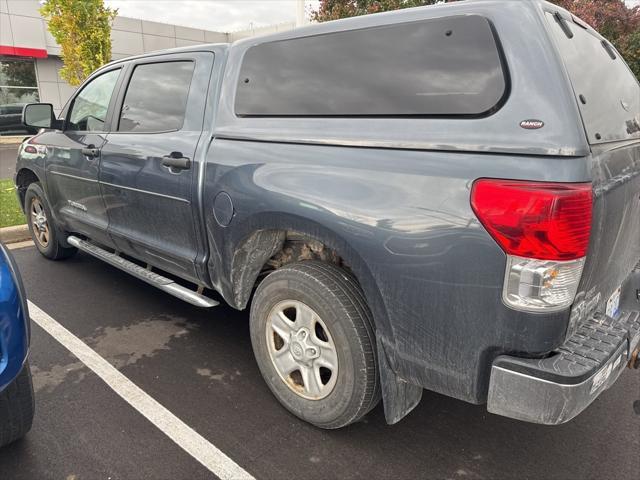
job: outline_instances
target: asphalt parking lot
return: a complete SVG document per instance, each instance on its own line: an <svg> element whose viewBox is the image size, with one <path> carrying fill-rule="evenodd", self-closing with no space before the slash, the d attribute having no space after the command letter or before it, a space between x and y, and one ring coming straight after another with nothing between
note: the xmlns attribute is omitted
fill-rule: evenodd
<svg viewBox="0 0 640 480"><path fill-rule="evenodd" d="M583 414L565 426L549 427L527 424L488 414L483 406L475 406L425 391L421 405L397 426L386 426L380 405L362 423L337 431L322 431L301 422L280 407L260 377L250 346L247 314L223 306L203 311L166 295L124 273L83 254L64 262L45 261L32 246L13 250L30 300L98 353L136 385L256 478L331 479L335 478L558 479L631 479L640 476L640 416L634 413L633 402L640 398L640 374L629 370ZM207 479L216 477L125 401L102 380L38 325L33 325L31 356L37 407L33 429L26 438L0 451L0 479Z"/></svg>

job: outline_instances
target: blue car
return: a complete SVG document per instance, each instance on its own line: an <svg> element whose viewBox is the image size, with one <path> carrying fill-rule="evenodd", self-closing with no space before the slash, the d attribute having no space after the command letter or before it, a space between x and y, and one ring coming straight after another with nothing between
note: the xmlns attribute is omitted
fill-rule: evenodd
<svg viewBox="0 0 640 480"><path fill-rule="evenodd" d="M27 358L29 349L30 333L29 317L25 293L16 264L6 247L0 243L0 448L24 436L31 428L35 408L31 374Z"/></svg>

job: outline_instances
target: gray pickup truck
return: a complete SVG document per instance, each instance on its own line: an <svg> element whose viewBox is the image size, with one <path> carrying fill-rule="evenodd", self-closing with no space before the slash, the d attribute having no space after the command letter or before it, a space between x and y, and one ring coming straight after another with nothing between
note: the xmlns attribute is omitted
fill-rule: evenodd
<svg viewBox="0 0 640 480"><path fill-rule="evenodd" d="M200 308L217 306L216 294L236 310L250 307L251 340L258 365L274 396L293 414L321 428L338 428L359 420L382 399L387 422L396 423L417 405L424 388L475 404L486 403L489 412L531 422L558 424L572 419L613 383L627 366L637 366L640 323L640 85L615 48L586 23L548 2L467 1L336 21L230 44L198 45L114 61L93 74L78 90L57 119L47 104L29 104L22 113L25 125L44 129L20 147L15 180L36 246L47 259L62 259L82 250Z"/></svg>

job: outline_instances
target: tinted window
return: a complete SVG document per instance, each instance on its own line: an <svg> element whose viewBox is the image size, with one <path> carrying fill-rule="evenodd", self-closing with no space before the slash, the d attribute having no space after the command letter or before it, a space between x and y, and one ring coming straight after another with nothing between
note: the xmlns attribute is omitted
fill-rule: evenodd
<svg viewBox="0 0 640 480"><path fill-rule="evenodd" d="M547 17L570 77L590 143L597 143L632 138L640 138L640 85L624 61L608 42L602 40L590 31L568 19L562 20L548 13Z"/></svg>
<svg viewBox="0 0 640 480"><path fill-rule="evenodd" d="M126 132L155 132L181 129L184 121L189 90L195 63L188 61L181 61L140 65L135 68L126 93L120 117L119 131Z"/></svg>
<svg viewBox="0 0 640 480"><path fill-rule="evenodd" d="M248 49L241 68L235 104L236 115L296 116L301 115L358 116L435 115L477 115L491 111L504 95L506 86L499 53L490 25L485 18L477 16L458 16L446 18L334 33L261 44Z"/></svg>
<svg viewBox="0 0 640 480"><path fill-rule="evenodd" d="M87 85L83 87L79 94L75 97L67 126L67 130L92 131L103 131L109 104L112 94L120 72L120 69L107 72L90 81Z"/></svg>

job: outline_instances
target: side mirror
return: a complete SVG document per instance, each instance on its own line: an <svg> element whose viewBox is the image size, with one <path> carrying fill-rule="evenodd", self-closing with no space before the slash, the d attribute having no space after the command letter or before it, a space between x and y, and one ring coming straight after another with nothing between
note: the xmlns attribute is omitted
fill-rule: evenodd
<svg viewBox="0 0 640 480"><path fill-rule="evenodd" d="M22 122L26 127L41 128L48 128L46 129L54 128L55 123L56 123L52 105L44 103L36 103L32 104L28 104L24 106L22 114Z"/></svg>

